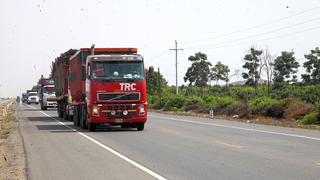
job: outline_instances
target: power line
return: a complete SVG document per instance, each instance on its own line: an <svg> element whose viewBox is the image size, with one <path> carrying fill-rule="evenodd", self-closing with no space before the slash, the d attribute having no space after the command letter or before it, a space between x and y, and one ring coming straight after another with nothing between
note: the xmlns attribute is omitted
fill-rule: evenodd
<svg viewBox="0 0 320 180"><path fill-rule="evenodd" d="M220 48L236 46L248 44L252 44L257 42L260 41L265 41L269 40L276 39L292 35L313 30L318 29L320 28L320 26L315 26L317 27L314 27L302 30L303 31L297 31L290 33L288 33L272 37L268 38L261 39L249 42L243 43L233 44L222 46L208 46L201 48L204 49L216 49ZM189 48L187 49L191 49L193 48Z"/></svg>
<svg viewBox="0 0 320 180"><path fill-rule="evenodd" d="M232 40L222 42L218 43L204 45L198 46L184 48L187 49L191 49L204 47L218 45L222 44L226 44L242 40L248 39L259 36L272 33L286 29L290 28L304 24L309 23L315 21L319 21L320 19L320 17L319 17L306 21L305 21L291 25L283 27L269 31L253 35L247 36L240 38Z"/></svg>
<svg viewBox="0 0 320 180"><path fill-rule="evenodd" d="M223 34L212 37L205 38L194 40L182 42L182 44L187 44L197 42L208 40L216 39L219 38L231 35L236 34L247 31L258 28L268 25L273 23L282 21L296 16L300 16L300 15L308 13L315 10L319 9L319 7L313 7L315 8L308 9L298 13L292 15L277 19L273 20L270 21L265 23L253 26L248 28L242 29L228 33Z"/></svg>

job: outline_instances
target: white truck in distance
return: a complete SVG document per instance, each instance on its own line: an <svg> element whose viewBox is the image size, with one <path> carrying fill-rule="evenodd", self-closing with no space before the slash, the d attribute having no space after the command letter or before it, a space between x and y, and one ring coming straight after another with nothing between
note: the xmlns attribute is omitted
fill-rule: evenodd
<svg viewBox="0 0 320 180"><path fill-rule="evenodd" d="M33 104L31 103L39 104L39 99L38 92L36 91L28 91L28 95L27 104Z"/></svg>

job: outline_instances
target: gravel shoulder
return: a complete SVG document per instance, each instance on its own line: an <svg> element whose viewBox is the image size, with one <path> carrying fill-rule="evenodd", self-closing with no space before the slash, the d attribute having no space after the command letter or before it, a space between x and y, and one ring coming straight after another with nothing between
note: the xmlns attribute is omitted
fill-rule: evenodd
<svg viewBox="0 0 320 180"><path fill-rule="evenodd" d="M23 144L21 136L19 130L19 123L16 111L16 104L11 101L0 105L0 150L1 148L0 155L0 179L7 180L15 179L19 179L23 180L26 179L25 156ZM2 111L6 108L5 112Z"/></svg>

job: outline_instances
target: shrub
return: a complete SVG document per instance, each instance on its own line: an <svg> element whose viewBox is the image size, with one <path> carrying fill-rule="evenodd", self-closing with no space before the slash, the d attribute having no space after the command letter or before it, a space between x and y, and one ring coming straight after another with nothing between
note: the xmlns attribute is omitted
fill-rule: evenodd
<svg viewBox="0 0 320 180"><path fill-rule="evenodd" d="M289 119L296 119L300 117L310 113L314 111L315 111L315 109L313 105L302 101L293 99L289 99L287 103L287 107L284 113L284 116Z"/></svg>
<svg viewBox="0 0 320 180"><path fill-rule="evenodd" d="M282 118L283 116L284 111L285 107L285 103L284 101L270 98L270 97L263 96L261 97L256 99L249 102L249 106L252 110L253 114L257 114L261 115L268 116L276 118Z"/></svg>
<svg viewBox="0 0 320 180"><path fill-rule="evenodd" d="M165 98L164 100L165 104L164 106L164 110L170 111L173 110L171 111L176 111L182 108L183 107L186 100L187 99L183 96L176 96L170 95L172 96L167 96L166 100Z"/></svg>
<svg viewBox="0 0 320 180"><path fill-rule="evenodd" d="M209 96L204 99L204 103L203 106L208 110L212 109L217 112L218 112L227 107L231 105L236 104L239 102L232 97L230 96L221 97L217 96Z"/></svg>
<svg viewBox="0 0 320 180"><path fill-rule="evenodd" d="M188 97L187 95L186 100L184 106L184 110L187 111L191 111L202 112L201 108L201 104L203 104L203 102L202 98L196 96L192 96Z"/></svg>
<svg viewBox="0 0 320 180"><path fill-rule="evenodd" d="M320 124L320 113L318 112L314 112L312 113L311 113L307 115L306 115L303 117L299 118L296 122L302 124Z"/></svg>

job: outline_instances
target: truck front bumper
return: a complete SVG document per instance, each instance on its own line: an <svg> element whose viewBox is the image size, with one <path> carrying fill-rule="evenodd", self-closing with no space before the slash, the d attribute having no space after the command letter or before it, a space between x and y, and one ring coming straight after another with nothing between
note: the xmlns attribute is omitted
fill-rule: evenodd
<svg viewBox="0 0 320 180"><path fill-rule="evenodd" d="M134 123L143 122L144 124L147 120L147 116L145 114L144 116L140 116L124 117L117 117L113 118L101 117L91 116L89 120L90 123L98 123L105 124L103 123L113 124Z"/></svg>
<svg viewBox="0 0 320 180"><path fill-rule="evenodd" d="M55 101L47 101L47 105L45 106L49 107L53 107L51 108L57 107L57 102Z"/></svg>

